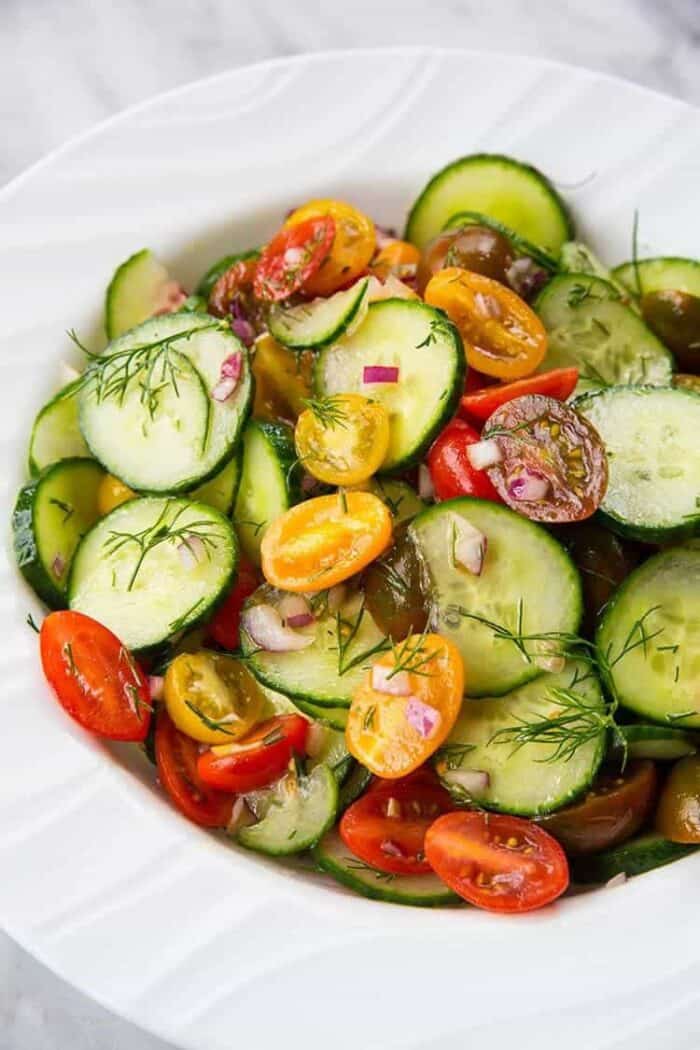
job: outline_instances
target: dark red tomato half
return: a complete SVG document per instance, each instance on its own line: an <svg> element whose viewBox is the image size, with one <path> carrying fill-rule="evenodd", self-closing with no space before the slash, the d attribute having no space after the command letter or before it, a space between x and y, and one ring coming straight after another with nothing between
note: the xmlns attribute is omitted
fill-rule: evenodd
<svg viewBox="0 0 700 1050"><path fill-rule="evenodd" d="M452 890L473 905L493 912L516 913L534 910L552 902L566 890L569 884L569 867L564 851L557 841L540 827L529 821L509 815L460 810L439 817L427 832L425 840L426 856L433 870Z"/></svg>
<svg viewBox="0 0 700 1050"><path fill-rule="evenodd" d="M198 774L203 782L215 788L240 794L267 786L283 775L294 752L300 755L305 753L309 722L298 714L277 716L262 723L251 733L236 743L202 753L198 762Z"/></svg>
<svg viewBox="0 0 700 1050"><path fill-rule="evenodd" d="M197 768L199 753L199 744L178 730L162 706L157 715L155 739L155 755L160 783L176 806L188 819L201 826L218 828L226 826L230 822L234 799L234 795L212 789L200 779Z"/></svg>
<svg viewBox="0 0 700 1050"><path fill-rule="evenodd" d="M319 269L330 253L336 230L335 221L329 214L310 218L280 230L264 249L256 265L254 281L254 292L259 299L267 301L282 301L302 289L304 285Z"/></svg>
<svg viewBox="0 0 700 1050"><path fill-rule="evenodd" d="M528 394L543 394L565 402L577 385L579 373L577 368L561 368L510 383L494 385L474 392L466 392L461 401L461 412L469 418L485 421L502 405L518 397Z"/></svg>
<svg viewBox="0 0 700 1050"><path fill-rule="evenodd" d="M441 500L462 496L470 496L502 502L488 475L485 470L478 470L472 467L467 455L467 448L480 440L480 433L462 419L454 419L446 427L430 449L427 458L427 463L436 496Z"/></svg>
<svg viewBox="0 0 700 1050"><path fill-rule="evenodd" d="M208 634L222 647L229 650L237 649L240 641L239 633L240 615L244 601L259 587L259 581L256 569L246 558L242 557L239 563L237 580L223 603L218 609L208 626Z"/></svg>
<svg viewBox="0 0 700 1050"><path fill-rule="evenodd" d="M49 614L43 622L40 633L40 652L44 673L62 706L73 719L86 729L104 738L125 741L143 741L147 735L151 717L150 692L145 676L129 651L112 632L98 622L79 612L63 610Z"/></svg>

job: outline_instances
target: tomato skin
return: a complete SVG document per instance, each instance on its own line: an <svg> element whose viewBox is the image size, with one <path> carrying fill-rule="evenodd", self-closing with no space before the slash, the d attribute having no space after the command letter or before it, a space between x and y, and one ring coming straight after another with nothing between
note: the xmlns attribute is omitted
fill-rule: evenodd
<svg viewBox="0 0 700 1050"><path fill-rule="evenodd" d="M693 844L700 843L700 758L695 754L679 760L674 766L662 791L656 815L656 829L666 838L674 842Z"/></svg>
<svg viewBox="0 0 700 1050"><path fill-rule="evenodd" d="M224 827L230 822L234 799L233 795L213 790L202 781L197 770L199 747L197 743L178 730L165 709L160 709L156 721L155 744L156 763L160 782L175 805L189 820L201 826L216 828Z"/></svg>
<svg viewBox="0 0 700 1050"><path fill-rule="evenodd" d="M334 235L329 252L321 266L316 268L305 280L302 291L305 296L328 296L352 284L365 273L374 254L376 243L375 225L370 218L353 206L341 200L327 199L317 199L308 202L295 210L286 220L285 227L301 223L311 218L327 217L334 223Z"/></svg>
<svg viewBox="0 0 700 1050"><path fill-rule="evenodd" d="M214 788L239 794L264 787L276 780L284 773L294 752L301 755L305 752L309 722L298 714L277 716L262 723L251 733L239 742L239 749L234 751L225 747L203 753L198 759L198 775L204 783ZM273 735L281 737L267 744L261 742ZM240 747L253 745L260 741L260 745L243 752Z"/></svg>
<svg viewBox="0 0 700 1050"><path fill-rule="evenodd" d="M245 556L241 556L239 563L237 579L230 592L209 623L207 629L209 636L225 649L232 650L238 649L240 642L240 635L239 630L241 610L246 599L256 590L259 585L258 575L254 566Z"/></svg>
<svg viewBox="0 0 700 1050"><path fill-rule="evenodd" d="M495 410L510 400L528 394L544 394L564 402L571 394L577 385L579 373L577 368L561 368L503 385L493 386L475 393L465 394L461 402L461 411L466 417L486 422Z"/></svg>
<svg viewBox="0 0 700 1050"><path fill-rule="evenodd" d="M105 474L100 483L97 498L98 510L101 516L105 516L117 507L135 497L136 493L127 486L119 479L110 474Z"/></svg>
<svg viewBox="0 0 700 1050"><path fill-rule="evenodd" d="M299 458L307 472L325 484L352 486L363 483L376 473L386 456L390 439L389 413L383 404L359 394L342 394L326 399L332 418L327 418L315 408L307 408L301 413L295 426L295 444Z"/></svg>
<svg viewBox="0 0 700 1050"><path fill-rule="evenodd" d="M40 633L40 652L44 674L66 712L84 728L101 737L122 741L143 741L147 736L151 717L150 692L147 681L136 661L113 633L100 623L79 612L64 610L49 614L43 622Z"/></svg>
<svg viewBox="0 0 700 1050"><path fill-rule="evenodd" d="M395 530L393 546L380 558L374 561L367 569L364 580L364 590L367 609L381 631L391 637L393 641L399 642L409 635L421 633L427 625L429 613L428 598L424 591L423 578L418 553L406 526L400 526Z"/></svg>
<svg viewBox="0 0 700 1050"><path fill-rule="evenodd" d="M397 781L380 780L374 783L371 789L345 811L339 825L339 833L344 843L354 855L378 870L396 874L429 874L432 870L425 857L424 842L426 831L437 816L455 809L449 794L434 778L414 774Z"/></svg>
<svg viewBox="0 0 700 1050"><path fill-rule="evenodd" d="M464 391L465 396L472 394L498 384L498 380L479 372L474 368L468 368Z"/></svg>
<svg viewBox="0 0 700 1050"><path fill-rule="evenodd" d="M437 499L443 500L466 495L498 502L502 501L485 470L476 470L471 464L467 455L467 447L481 440L479 432L462 419L454 419L446 427L430 449L427 458L427 464Z"/></svg>
<svg viewBox="0 0 700 1050"><path fill-rule="evenodd" d="M256 264L253 286L258 299L266 301L282 301L304 288L329 256L336 232L335 220L328 215L319 215L291 224L286 224L265 247ZM290 259L292 253L299 258Z"/></svg>
<svg viewBox="0 0 700 1050"><path fill-rule="evenodd" d="M530 821L509 815L461 810L440 816L428 830L425 840L426 856L433 870L451 889L471 904L489 911L503 913L521 913L537 909L550 903L565 892L569 884L569 868L565 853L557 841L540 827Z"/></svg>

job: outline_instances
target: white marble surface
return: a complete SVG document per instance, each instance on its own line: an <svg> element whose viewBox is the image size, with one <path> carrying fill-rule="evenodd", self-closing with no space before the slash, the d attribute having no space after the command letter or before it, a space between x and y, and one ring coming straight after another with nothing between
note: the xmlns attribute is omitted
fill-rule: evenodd
<svg viewBox="0 0 700 1050"><path fill-rule="evenodd" d="M69 136L132 103L195 78L268 57L329 48L411 43L465 46L546 56L608 71L700 104L700 0L490 0L286 0L47 0L0 0L0 185ZM166 1044L109 1015L56 978L0 933L0 1050L167 1050Z"/></svg>

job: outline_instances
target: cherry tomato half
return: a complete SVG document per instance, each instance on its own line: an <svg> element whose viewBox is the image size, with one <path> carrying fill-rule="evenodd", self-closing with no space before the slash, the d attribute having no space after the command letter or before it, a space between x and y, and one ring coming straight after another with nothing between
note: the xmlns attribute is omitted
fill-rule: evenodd
<svg viewBox="0 0 700 1050"><path fill-rule="evenodd" d="M386 456L390 440L389 414L384 404L358 394L341 394L310 401L310 407L301 413L295 427L295 441L297 453L307 472L326 484L352 486L364 482L376 473Z"/></svg>
<svg viewBox="0 0 700 1050"><path fill-rule="evenodd" d="M503 284L507 283L507 273L514 260L513 250L507 239L497 231L488 227L475 224L465 226L442 232L426 246L418 268L417 285L422 294L434 275L445 267L458 268L485 276Z"/></svg>
<svg viewBox="0 0 700 1050"><path fill-rule="evenodd" d="M462 419L454 419L446 427L430 449L427 458L427 463L436 496L441 500L467 495L502 502L499 495L485 470L478 470L471 465L467 453L468 447L480 441L480 433Z"/></svg>
<svg viewBox="0 0 700 1050"><path fill-rule="evenodd" d="M370 218L351 205L339 200L322 199L311 201L294 211L286 221L284 228L321 217L329 218L334 223L334 235L328 254L322 262L306 279L302 291L309 296L327 296L338 290L351 284L366 271L375 250L376 241L375 226Z"/></svg>
<svg viewBox="0 0 700 1050"><path fill-rule="evenodd" d="M574 390L578 381L579 372L577 368L561 368L503 385L494 385L474 393L465 394L461 401L461 412L468 417L483 421L488 420L494 411L509 401L526 394L543 394L564 402Z"/></svg>
<svg viewBox="0 0 700 1050"><path fill-rule="evenodd" d="M428 874L432 870L425 857L424 840L427 829L437 817L454 809L450 794L434 779L410 776L401 780L376 782L371 790L351 805L343 815L338 829L343 842L354 855L378 870L396 874Z"/></svg>
<svg viewBox="0 0 700 1050"><path fill-rule="evenodd" d="M563 849L554 838L534 823L514 816L472 811L457 811L440 816L428 830L425 841L427 859L435 872L453 891L475 906L491 911L505 913L519 913L533 910L552 902L567 889L569 882L569 868Z"/></svg>
<svg viewBox="0 0 700 1050"><path fill-rule="evenodd" d="M260 716L265 700L259 684L244 663L228 654L205 650L182 652L169 664L164 680L164 696L169 715L180 730L197 741L212 744L224 744L245 736Z"/></svg>
<svg viewBox="0 0 700 1050"><path fill-rule="evenodd" d="M235 744L217 747L200 755L198 762L198 775L205 784L217 789L242 794L268 785L279 778L285 771L294 752L300 755L305 753L309 722L299 715L291 714L276 717L259 724L254 731Z"/></svg>
<svg viewBox="0 0 700 1050"><path fill-rule="evenodd" d="M105 474L100 483L97 495L97 503L99 514L105 516L117 507L135 497L136 493L127 486L119 479L110 474Z"/></svg>
<svg viewBox="0 0 700 1050"><path fill-rule="evenodd" d="M314 356L312 351L296 352L277 343L268 332L256 339L251 368L255 382L255 399L253 409L254 418L278 423L281 419L293 423L305 407L305 401L313 396L312 383Z"/></svg>
<svg viewBox="0 0 700 1050"><path fill-rule="evenodd" d="M675 842L694 844L700 842L700 756L692 755L682 759L675 764L662 791L656 815L656 828L666 838Z"/></svg>
<svg viewBox="0 0 700 1050"><path fill-rule="evenodd" d="M80 612L64 610L49 614L43 622L40 633L40 652L44 673L62 706L73 719L86 729L104 738L125 741L143 741L147 735L151 718L150 691L145 677L131 654L114 634L103 625Z"/></svg>
<svg viewBox="0 0 700 1050"><path fill-rule="evenodd" d="M584 603L584 628L592 638L601 612L615 591L630 573L637 563L638 557L631 543L622 541L607 529L593 521L586 521L572 526L566 525L558 534L559 541L566 547L581 575Z"/></svg>
<svg viewBox="0 0 700 1050"><path fill-rule="evenodd" d="M208 311L218 317L228 317L233 301L239 297L248 298L252 292L257 263L256 257L240 259L231 265L215 282L209 295L208 304Z"/></svg>
<svg viewBox="0 0 700 1050"><path fill-rule="evenodd" d="M421 567L416 547L406 526L395 529L393 546L384 554L370 565L365 575L364 588L366 607L381 632L389 636L398 643L410 634L417 634L425 629L428 619L428 600L424 590Z"/></svg>
<svg viewBox="0 0 700 1050"><path fill-rule="evenodd" d="M371 262L370 272L383 281L391 274L402 280L413 280L421 257L420 252L415 246L408 242L396 239L389 241L378 250Z"/></svg>
<svg viewBox="0 0 700 1050"><path fill-rule="evenodd" d="M310 280L329 256L336 232L336 223L327 213L287 223L264 249L255 266L254 291L259 299L267 301L282 301L304 288L311 294Z"/></svg>
<svg viewBox="0 0 700 1050"><path fill-rule="evenodd" d="M700 298L686 292L671 290L660 290L642 295L640 306L644 320L661 341L673 351L682 370L691 373L700 373Z"/></svg>
<svg viewBox="0 0 700 1050"><path fill-rule="evenodd" d="M161 708L156 718L155 747L156 762L160 783L176 806L188 819L201 826L218 828L226 826L230 821L234 799L233 795L213 790L201 780L197 771L197 762L199 755L199 746L197 742L180 732L170 718L166 710Z"/></svg>
<svg viewBox="0 0 700 1050"><path fill-rule="evenodd" d="M208 633L212 639L225 649L234 650L240 646L239 626L242 607L247 598L256 590L259 585L258 575L254 566L248 559L242 556L239 562L237 580L223 603L219 608L208 625Z"/></svg>

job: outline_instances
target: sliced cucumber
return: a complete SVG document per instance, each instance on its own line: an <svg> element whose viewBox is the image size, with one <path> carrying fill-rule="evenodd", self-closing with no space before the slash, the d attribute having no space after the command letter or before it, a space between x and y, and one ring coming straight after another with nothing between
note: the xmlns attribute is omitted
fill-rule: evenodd
<svg viewBox="0 0 700 1050"><path fill-rule="evenodd" d="M320 740L313 753L307 760L307 771L311 770L321 763L332 770L340 786L348 774L353 762L346 745L344 732L328 727L320 726L314 731L319 734Z"/></svg>
<svg viewBox="0 0 700 1050"><path fill-rule="evenodd" d="M248 259L253 259L258 257L259 253L256 249L252 249L238 253L227 255L223 257L211 266L200 280L196 288L196 293L207 301L214 285L219 278L237 262Z"/></svg>
<svg viewBox="0 0 700 1050"><path fill-rule="evenodd" d="M65 387L57 394L41 409L36 418L32 430L29 451L29 474L35 476L48 466L63 459L79 457L89 457L89 451L81 433L79 424L77 394L82 380L76 379Z"/></svg>
<svg viewBox="0 0 700 1050"><path fill-rule="evenodd" d="M207 310L207 301L202 296L196 295L190 295L185 300L180 308L180 312L192 312L205 313Z"/></svg>
<svg viewBox="0 0 700 1050"><path fill-rule="evenodd" d="M241 477L241 452L237 449L233 456L225 466L212 478L190 493L190 498L194 501L198 501L210 505L225 515L230 515L234 505Z"/></svg>
<svg viewBox="0 0 700 1050"><path fill-rule="evenodd" d="M674 360L670 353L645 325L639 316L621 301L617 289L607 282L589 274L567 273L553 278L536 299L535 308L548 332L548 351L538 371L574 366L579 368L581 380L578 391L614 384L643 384L664 386L670 383Z"/></svg>
<svg viewBox="0 0 700 1050"><path fill-rule="evenodd" d="M597 644L612 665L612 678L621 703L641 717L683 729L700 728L700 695L697 690L700 679L700 550L678 547L659 553L638 567L621 586L606 609L596 635Z"/></svg>
<svg viewBox="0 0 700 1050"><path fill-rule="evenodd" d="M387 505L394 520L396 526L412 519L426 507L425 503L408 483L388 477L374 477L370 483L370 490Z"/></svg>
<svg viewBox="0 0 700 1050"><path fill-rule="evenodd" d="M632 261L621 264L612 271L615 278L625 286L628 291L635 295L653 292L667 290L677 290L700 297L700 260L678 257L656 257L638 260L636 264Z"/></svg>
<svg viewBox="0 0 700 1050"><path fill-rule="evenodd" d="M241 476L234 511L234 520L243 550L256 565L260 565L260 546L267 526L301 498L299 483L300 471L298 466L292 431L287 425L250 420L243 434L243 452Z"/></svg>
<svg viewBox="0 0 700 1050"><path fill-rule="evenodd" d="M697 747L693 737L683 730L659 725L630 724L617 727L627 745L627 756L631 759L649 759L663 761L672 761L696 753Z"/></svg>
<svg viewBox="0 0 700 1050"><path fill-rule="evenodd" d="M604 726L597 732L570 755L560 756L557 742L519 742L516 734L527 723L544 723L560 715L572 713L570 702L563 708L558 690L566 690L582 708L603 711L604 706L598 682L585 665L570 661L561 673L547 673L500 698L465 701L458 719L446 743L447 769L443 769L438 752L438 766L446 786L459 795L459 769L479 770L488 774L489 784L481 790L471 790L469 797L486 808L526 816L540 816L567 805L588 788L593 781L605 753L606 733ZM584 711L579 722L569 723L574 727L589 728Z"/></svg>
<svg viewBox="0 0 700 1050"><path fill-rule="evenodd" d="M318 394L325 395L358 392L384 403L390 415L390 446L381 470L397 471L418 462L435 437L455 412L463 387L467 359L457 330L442 312L416 300L388 299L370 305L365 319L359 328L336 345L322 349L315 366L314 381ZM375 365L399 368L397 382L365 384L364 368Z"/></svg>
<svg viewBox="0 0 700 1050"><path fill-rule="evenodd" d="M264 817L255 824L240 828L235 839L245 848L276 856L298 853L314 845L324 834L333 823L337 811L338 791L337 780L328 766L322 764L316 766L307 777L298 778L291 775L278 783L275 796Z"/></svg>
<svg viewBox="0 0 700 1050"><path fill-rule="evenodd" d="M317 299L311 302L289 307L273 304L268 313L268 324L271 335L280 343L292 349L318 348L334 343L345 333L361 322L367 311L369 279L364 277L346 290L338 292L326 299Z"/></svg>
<svg viewBox="0 0 700 1050"><path fill-rule="evenodd" d="M567 273L582 274L590 275L605 281L616 289L621 299L626 303L630 301L629 289L621 282L616 279L611 271L594 253L583 241L568 241L562 246L560 256L560 269Z"/></svg>
<svg viewBox="0 0 700 1050"><path fill-rule="evenodd" d="M536 635L552 632L576 632L583 612L580 578L567 553L548 531L506 507L491 501L463 498L443 502L422 512L409 527L424 565L433 604L431 627L458 645L466 667L466 690L469 696L490 696L504 694L544 673L534 659L535 643L528 659L514 642L497 635L495 624L515 634ZM476 577L455 563L452 554L456 518L463 518L486 536L488 545L483 571Z"/></svg>
<svg viewBox="0 0 700 1050"><path fill-rule="evenodd" d="M167 269L155 256L150 249L144 249L131 256L118 267L113 276L107 289L105 303L105 328L107 339L111 341L151 317L161 304L165 287L171 280Z"/></svg>
<svg viewBox="0 0 700 1050"><path fill-rule="evenodd" d="M330 709L326 717L332 717L333 708L349 707L353 692L371 666L373 656L385 638L362 603L362 595L355 593L349 596L339 610L340 628L344 638L360 622L343 655L343 673L339 673L338 622L335 613L320 614L313 625L302 629L303 634L313 635L315 642L303 650L290 652L268 652L261 650L245 630L241 630L241 646L251 671L263 684L296 700L307 701L319 708ZM275 605L281 594L264 584L251 598L249 604L269 603ZM304 705L303 710L312 714Z"/></svg>
<svg viewBox="0 0 700 1050"><path fill-rule="evenodd" d="M137 491L180 492L210 479L232 456L252 400L252 383L246 350L225 324L207 315L183 312L156 317L109 344L103 356L91 362L79 397L81 430L92 453L107 469ZM210 396L219 379L223 362L235 352L243 355L243 369L237 388L226 401L216 401ZM150 396L144 392L145 383L149 385Z"/></svg>
<svg viewBox="0 0 700 1050"><path fill-rule="evenodd" d="M49 466L38 478L21 488L14 510L12 520L15 557L21 572L42 600L51 607L60 608L66 605L66 590L71 562L81 538L99 517L97 493L105 472L91 459L69 458Z"/></svg>
<svg viewBox="0 0 700 1050"><path fill-rule="evenodd" d="M605 883L616 876L624 873L628 876L635 876L665 865L692 853L699 847L672 842L653 832L649 832L597 855L574 858L572 862L572 876L574 881L580 883Z"/></svg>
<svg viewBox="0 0 700 1050"><path fill-rule="evenodd" d="M69 606L92 617L110 628L127 647L137 650L153 646L205 618L230 587L237 564L238 552L236 538L230 522L216 510L203 504L175 498L139 498L122 504L95 525L84 537L73 559L68 585Z"/></svg>
<svg viewBox="0 0 700 1050"><path fill-rule="evenodd" d="M460 899L434 874L406 876L400 876L382 872L366 864L352 855L335 829L328 832L314 849L313 855L319 869L332 876L335 880L365 897L386 902L415 906L434 907L461 903Z"/></svg>
<svg viewBox="0 0 700 1050"><path fill-rule="evenodd" d="M342 785L339 792L339 813L341 813L364 793L372 780L372 774L367 768L358 762L354 762L350 770L346 779Z"/></svg>
<svg viewBox="0 0 700 1050"><path fill-rule="evenodd" d="M344 731L347 725L348 713L348 709L346 706L340 707L330 707L318 705L295 696L293 702L293 706L303 713L321 724L337 730Z"/></svg>
<svg viewBox="0 0 700 1050"><path fill-rule="evenodd" d="M441 231L449 218L462 211L474 211L493 217L553 255L557 255L562 244L573 237L573 223L564 202L550 181L535 168L506 156L494 154L474 154L456 160L434 175L412 206L406 226L405 238L421 248Z"/></svg>
<svg viewBox="0 0 700 1050"><path fill-rule="evenodd" d="M462 226L475 224L488 227L503 235L517 252L530 257L549 272L557 272L560 267L556 259L506 225L490 216L473 211L462 211L452 216L445 224L444 231L451 230Z"/></svg>
<svg viewBox="0 0 700 1050"><path fill-rule="evenodd" d="M648 542L666 542L700 534L700 394L683 388L627 387L612 387L577 398L575 408L593 424L605 444L608 456L609 482L599 513L605 524L620 535Z"/></svg>

